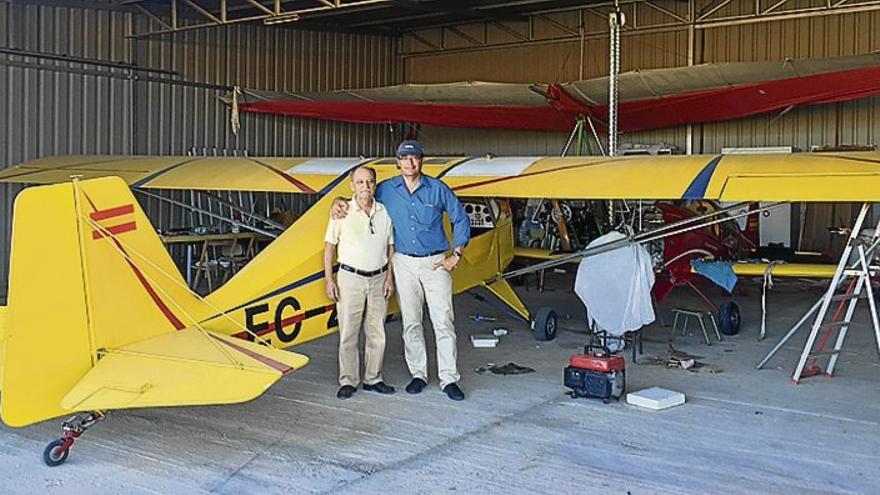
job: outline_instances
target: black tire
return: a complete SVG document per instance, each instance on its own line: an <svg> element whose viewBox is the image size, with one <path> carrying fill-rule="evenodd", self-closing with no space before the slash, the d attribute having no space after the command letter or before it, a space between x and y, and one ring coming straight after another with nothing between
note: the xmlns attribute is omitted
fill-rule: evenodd
<svg viewBox="0 0 880 495"><path fill-rule="evenodd" d="M739 331L741 323L741 315L737 303L730 301L721 306L719 312L719 328L721 333L729 336L736 335Z"/></svg>
<svg viewBox="0 0 880 495"><path fill-rule="evenodd" d="M538 311L532 324L532 329L534 338L539 341L550 341L554 339L556 335L558 320L555 311L548 307L541 307Z"/></svg>
<svg viewBox="0 0 880 495"><path fill-rule="evenodd" d="M64 443L64 439L58 439L48 444L43 453L43 459L45 464L50 467L55 467L65 463L69 455L70 451L69 448L60 453L61 447Z"/></svg>

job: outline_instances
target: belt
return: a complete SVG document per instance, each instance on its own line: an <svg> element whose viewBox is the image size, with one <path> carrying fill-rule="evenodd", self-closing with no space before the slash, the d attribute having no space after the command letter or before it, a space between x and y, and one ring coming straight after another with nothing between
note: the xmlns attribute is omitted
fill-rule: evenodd
<svg viewBox="0 0 880 495"><path fill-rule="evenodd" d="M439 254L444 253L448 250L444 249L425 254L412 254L399 251L397 252L400 254L411 257L420 258L432 256Z"/></svg>
<svg viewBox="0 0 880 495"><path fill-rule="evenodd" d="M351 266L344 264L340 263L339 265L340 269L362 276L366 277L370 277L381 274L387 270L387 264L381 268L377 270L372 271L368 271L360 270Z"/></svg>

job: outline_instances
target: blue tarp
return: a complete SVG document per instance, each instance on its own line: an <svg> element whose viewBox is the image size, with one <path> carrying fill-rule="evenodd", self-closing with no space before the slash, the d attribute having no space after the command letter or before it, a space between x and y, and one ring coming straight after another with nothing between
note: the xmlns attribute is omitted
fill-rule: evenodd
<svg viewBox="0 0 880 495"><path fill-rule="evenodd" d="M732 293L738 279L732 268L733 262L715 261L708 261L696 259L691 261L691 265L697 273L707 278L726 290L727 292Z"/></svg>

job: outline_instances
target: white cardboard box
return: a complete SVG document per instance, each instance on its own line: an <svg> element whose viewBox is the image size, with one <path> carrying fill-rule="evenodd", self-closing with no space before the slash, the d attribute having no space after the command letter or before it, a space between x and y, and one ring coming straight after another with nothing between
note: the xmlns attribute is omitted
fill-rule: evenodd
<svg viewBox="0 0 880 495"><path fill-rule="evenodd" d="M627 403L653 410L660 410L680 405L685 403L685 396L683 393L669 390L658 387L654 387L645 389L639 391L628 393L626 399Z"/></svg>
<svg viewBox="0 0 880 495"><path fill-rule="evenodd" d="M470 337L472 344L473 348L494 348L499 341L498 337L492 334L472 334Z"/></svg>

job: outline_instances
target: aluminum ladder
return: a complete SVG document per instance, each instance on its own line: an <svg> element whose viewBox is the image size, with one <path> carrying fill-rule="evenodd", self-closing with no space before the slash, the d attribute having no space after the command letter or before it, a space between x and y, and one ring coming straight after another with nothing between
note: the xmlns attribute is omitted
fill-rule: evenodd
<svg viewBox="0 0 880 495"><path fill-rule="evenodd" d="M855 309L860 299L865 299L861 292L865 289L879 353L880 351L880 326L870 278L872 271L876 272L879 268L870 266L876 257L878 244L880 244L880 220L871 236L867 238L859 235L870 205L864 203L850 234L834 275L826 291L756 367L760 370L813 314L818 311L792 378L793 383L799 383L802 377L815 375L817 370L814 364L819 357L830 356L825 374L832 375L843 346ZM824 344L833 329L839 330L832 351L824 351ZM839 306L832 321L825 323L832 302L840 302ZM825 331L817 353L812 350L821 329ZM846 311L842 319L836 319L845 303ZM858 257L848 267L849 259L854 251Z"/></svg>

